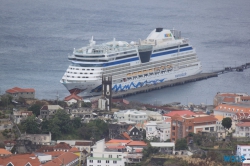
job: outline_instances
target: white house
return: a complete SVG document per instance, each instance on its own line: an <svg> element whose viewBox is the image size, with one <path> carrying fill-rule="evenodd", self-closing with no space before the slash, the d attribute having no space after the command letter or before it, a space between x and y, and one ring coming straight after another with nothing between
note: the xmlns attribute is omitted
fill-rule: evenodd
<svg viewBox="0 0 250 166"><path fill-rule="evenodd" d="M236 157L237 156L244 156L246 160L250 160L250 145L237 145Z"/></svg>
<svg viewBox="0 0 250 166"><path fill-rule="evenodd" d="M57 140L57 144L62 143L60 142L64 142L68 144L72 147L75 147L80 151L86 150L89 154L90 153L91 145L92 145L92 141L88 140Z"/></svg>
<svg viewBox="0 0 250 166"><path fill-rule="evenodd" d="M170 139L171 133L171 124L169 122L161 121L151 121L147 123L146 124L146 137L148 140L152 140L153 138L157 138L162 142L167 140Z"/></svg>
<svg viewBox="0 0 250 166"><path fill-rule="evenodd" d="M232 135L235 137L250 137L250 122L240 122L236 124L235 133Z"/></svg>
<svg viewBox="0 0 250 166"><path fill-rule="evenodd" d="M92 147L91 156L87 158L87 166L108 166L106 165L113 166L125 166L125 155L123 152L111 151L106 151L105 140L103 139L104 140L97 141L95 145L93 146Z"/></svg>
<svg viewBox="0 0 250 166"><path fill-rule="evenodd" d="M75 103L79 103L77 102L82 103L80 102L84 99L83 98L78 96L73 93L73 94L70 95L66 97L65 98L64 100L67 104L69 106ZM79 106L81 107L81 103Z"/></svg>
<svg viewBox="0 0 250 166"><path fill-rule="evenodd" d="M114 115L114 119L116 119L120 122L121 121L130 121L138 123L141 123L148 119L148 117L147 113L136 110L122 110L118 112L115 112Z"/></svg>

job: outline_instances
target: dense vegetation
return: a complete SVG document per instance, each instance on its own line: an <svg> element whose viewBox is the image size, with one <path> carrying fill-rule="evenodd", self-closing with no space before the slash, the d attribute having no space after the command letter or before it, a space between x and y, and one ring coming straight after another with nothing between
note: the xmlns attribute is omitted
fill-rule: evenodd
<svg viewBox="0 0 250 166"><path fill-rule="evenodd" d="M101 120L97 119L98 120L93 120L86 124L82 124L80 118L78 118L70 119L70 116L63 110L59 110L52 118L48 120L43 120L40 124L39 121L34 115L29 117L19 125L21 131L24 132L31 134L36 134L47 133L51 132L52 136L52 139L56 140L59 139L97 139L103 138L108 136L108 124L105 122Z"/></svg>

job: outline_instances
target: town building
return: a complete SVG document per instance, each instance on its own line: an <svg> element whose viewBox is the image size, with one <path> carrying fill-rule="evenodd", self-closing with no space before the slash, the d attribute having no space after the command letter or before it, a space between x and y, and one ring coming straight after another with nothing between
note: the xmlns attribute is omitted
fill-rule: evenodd
<svg viewBox="0 0 250 166"><path fill-rule="evenodd" d="M146 138L149 140L157 140L161 142L163 142L169 140L171 135L171 123L168 123L164 121L150 121L146 123Z"/></svg>
<svg viewBox="0 0 250 166"><path fill-rule="evenodd" d="M163 118L161 114L157 112L153 111L145 110L140 110L140 112L143 112L147 114L148 118L148 120L157 121L161 121Z"/></svg>
<svg viewBox="0 0 250 166"><path fill-rule="evenodd" d="M164 120L168 119L177 114L178 115L183 116L187 115L192 116L197 114L189 110L175 110L173 111L168 112L170 113L163 114L163 120Z"/></svg>
<svg viewBox="0 0 250 166"><path fill-rule="evenodd" d="M117 119L118 121L119 122L130 121L138 123L141 123L148 119L148 117L147 113L136 110L120 110L122 111L114 112L114 119Z"/></svg>
<svg viewBox="0 0 250 166"><path fill-rule="evenodd" d="M1 148L0 149L0 156L3 157L7 156L12 155L12 153L5 149Z"/></svg>
<svg viewBox="0 0 250 166"><path fill-rule="evenodd" d="M20 139L23 140L29 140L33 143L32 144L49 145L51 144L51 135L50 131L48 134L27 134L25 131L25 133L21 135Z"/></svg>
<svg viewBox="0 0 250 166"><path fill-rule="evenodd" d="M250 145L237 145L236 156L244 156L246 160L250 160Z"/></svg>
<svg viewBox="0 0 250 166"><path fill-rule="evenodd" d="M37 166L41 165L40 161L39 160L35 155L36 154L14 154L16 155L12 155L5 157L0 157L0 164L6 166Z"/></svg>
<svg viewBox="0 0 250 166"><path fill-rule="evenodd" d="M63 110L63 108L61 106L57 105L44 105L40 110L40 118L43 119L47 119L47 120L52 118L56 113L58 110Z"/></svg>
<svg viewBox="0 0 250 166"><path fill-rule="evenodd" d="M222 104L218 105L215 109L214 107L214 115L221 115L225 117L229 117L233 119L234 119L237 113L250 113L250 103L235 103L231 104Z"/></svg>
<svg viewBox="0 0 250 166"><path fill-rule="evenodd" d="M234 117L233 116L233 120L236 122L245 121L250 121L250 111L249 113L245 112L241 112L243 113L236 113Z"/></svg>
<svg viewBox="0 0 250 166"><path fill-rule="evenodd" d="M128 122L118 122L110 124L109 125L109 138L112 139L118 139L122 133L127 132L127 130L129 127L130 126L135 124L135 122L130 123Z"/></svg>
<svg viewBox="0 0 250 166"><path fill-rule="evenodd" d="M175 154L175 143L173 142L150 142L150 145L153 147L159 148L159 152L161 153L168 154Z"/></svg>
<svg viewBox="0 0 250 166"><path fill-rule="evenodd" d="M18 124L25 120L30 116L33 115L32 111L13 111L13 115L10 117L12 118L14 123Z"/></svg>
<svg viewBox="0 0 250 166"><path fill-rule="evenodd" d="M64 100L67 104L69 106L73 104L77 103L78 107L81 107L81 103L83 100L83 98L78 96L77 95L73 93L73 94L70 95L64 98Z"/></svg>
<svg viewBox="0 0 250 166"><path fill-rule="evenodd" d="M64 142L59 142L61 143L56 144L53 149L55 150L53 151L61 151L68 152L72 147L68 144Z"/></svg>
<svg viewBox="0 0 250 166"><path fill-rule="evenodd" d="M215 97L214 98L214 102L213 100L214 106L217 106L221 104L231 104L240 102L249 101L250 101L250 96L247 95L249 94L243 93L217 93Z"/></svg>
<svg viewBox="0 0 250 166"><path fill-rule="evenodd" d="M27 89L23 89L18 87L14 87L14 88L6 90L6 94L7 94L13 97L13 99L19 99L21 96L21 98L30 99L34 99L35 97L35 90L31 88Z"/></svg>
<svg viewBox="0 0 250 166"><path fill-rule="evenodd" d="M117 166L117 165L121 166L125 166L125 155L123 152L113 151L108 151L108 149L106 149L105 140L103 139L104 140L97 141L94 146L92 146L91 156L87 157L87 166L95 166L99 165L100 166L107 166L105 165L113 166Z"/></svg>
<svg viewBox="0 0 250 166"><path fill-rule="evenodd" d="M48 162L42 165L45 166L63 166L61 165L70 166L75 166L79 165L79 156L78 156L75 154L71 152L66 152L62 154L56 158L55 158Z"/></svg>
<svg viewBox="0 0 250 166"><path fill-rule="evenodd" d="M105 143L106 146L106 149L110 151L110 150L113 151L123 152L125 161L128 164L135 164L141 162L143 154L142 156L143 147L144 149L147 145L144 141L140 141L126 140L113 139Z"/></svg>
<svg viewBox="0 0 250 166"><path fill-rule="evenodd" d="M7 140L5 142L4 140L5 149L9 151L11 151L16 144L16 141L13 141L9 140L11 141Z"/></svg>
<svg viewBox="0 0 250 166"><path fill-rule="evenodd" d="M236 126L235 129L235 133L233 133L233 136L236 137L250 137L250 122L240 122L235 125Z"/></svg>
<svg viewBox="0 0 250 166"><path fill-rule="evenodd" d="M71 147L75 147L80 151L86 150L89 154L90 153L90 149L93 143L92 141L88 140L57 140L57 144L58 144L62 142L69 144Z"/></svg>
<svg viewBox="0 0 250 166"><path fill-rule="evenodd" d="M217 120L213 115L202 115L204 116L198 115L197 117L195 116L188 116L190 115L183 116L175 115L171 117L171 141L175 141L178 139L180 139L186 137L191 131L191 133L208 132L215 132L216 128L216 124Z"/></svg>

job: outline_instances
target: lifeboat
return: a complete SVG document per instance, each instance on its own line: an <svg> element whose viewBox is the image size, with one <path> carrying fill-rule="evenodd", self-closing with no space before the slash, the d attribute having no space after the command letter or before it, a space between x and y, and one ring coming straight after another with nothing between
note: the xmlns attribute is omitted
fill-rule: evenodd
<svg viewBox="0 0 250 166"><path fill-rule="evenodd" d="M131 77L132 75L133 74L129 73L128 72L127 77Z"/></svg>
<svg viewBox="0 0 250 166"><path fill-rule="evenodd" d="M166 70L165 66L161 66L161 71L163 72L167 71Z"/></svg>
<svg viewBox="0 0 250 166"><path fill-rule="evenodd" d="M148 74L148 70L143 70L143 74Z"/></svg>
<svg viewBox="0 0 250 166"><path fill-rule="evenodd" d="M171 71L173 69L172 65L167 65L167 71Z"/></svg>
<svg viewBox="0 0 250 166"><path fill-rule="evenodd" d="M137 76L137 72L133 72L132 75L133 76Z"/></svg>
<svg viewBox="0 0 250 166"><path fill-rule="evenodd" d="M156 67L155 69L154 67L154 71L157 73L161 72L160 71L160 67Z"/></svg>
<svg viewBox="0 0 250 166"><path fill-rule="evenodd" d="M148 73L153 73L155 71L152 69L147 70L150 72Z"/></svg>
<svg viewBox="0 0 250 166"><path fill-rule="evenodd" d="M138 71L138 75L143 75L143 71Z"/></svg>

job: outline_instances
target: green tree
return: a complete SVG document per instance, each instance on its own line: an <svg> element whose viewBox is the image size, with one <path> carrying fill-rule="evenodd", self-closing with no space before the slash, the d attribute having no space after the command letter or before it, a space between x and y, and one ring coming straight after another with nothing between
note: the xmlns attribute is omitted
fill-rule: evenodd
<svg viewBox="0 0 250 166"><path fill-rule="evenodd" d="M2 95L1 97L0 106L4 107L8 107L12 105L12 101L13 97L9 95Z"/></svg>
<svg viewBox="0 0 250 166"><path fill-rule="evenodd" d="M42 108L43 104L38 102L34 103L36 104L31 105L28 109L30 112L31 110L33 114L37 117L39 114L40 116L40 109Z"/></svg>
<svg viewBox="0 0 250 166"><path fill-rule="evenodd" d="M34 115L30 116L25 120L21 122L21 130L24 132L26 132L30 134L39 134L40 132L40 128L38 127L40 127L38 123L37 123Z"/></svg>
<svg viewBox="0 0 250 166"><path fill-rule="evenodd" d="M82 127L81 126L81 118L79 117L77 117L71 120L72 121L72 125L74 128L75 129Z"/></svg>
<svg viewBox="0 0 250 166"><path fill-rule="evenodd" d="M104 121L100 119L95 119L97 120L92 120L88 123L87 124L83 124L83 125L80 130L80 134L83 138L84 139L88 139L93 138L94 140L98 140L102 138L105 138L109 136L108 123L107 123Z"/></svg>
<svg viewBox="0 0 250 166"><path fill-rule="evenodd" d="M222 122L222 126L226 129L229 130L231 128L232 124L232 119L228 117L224 118L223 118Z"/></svg>
<svg viewBox="0 0 250 166"><path fill-rule="evenodd" d="M176 150L186 150L187 148L187 140L184 138L180 139L179 138L176 142L175 147Z"/></svg>

